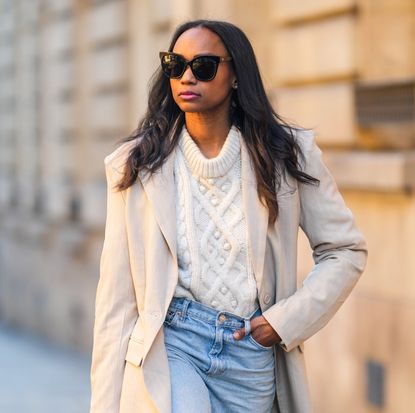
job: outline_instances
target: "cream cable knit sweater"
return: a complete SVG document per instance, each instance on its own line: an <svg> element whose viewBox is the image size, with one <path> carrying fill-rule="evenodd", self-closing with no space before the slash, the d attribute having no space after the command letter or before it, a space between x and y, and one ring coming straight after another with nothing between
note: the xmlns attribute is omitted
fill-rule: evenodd
<svg viewBox="0 0 415 413"><path fill-rule="evenodd" d="M218 156L209 159L204 156L185 128L183 127L176 153L174 170L176 191L177 233L179 279L174 295L178 297L186 297L218 310L223 310L242 316L249 316L258 305L257 290L247 246L247 231L242 203L240 141L241 137L237 129L232 127Z"/></svg>

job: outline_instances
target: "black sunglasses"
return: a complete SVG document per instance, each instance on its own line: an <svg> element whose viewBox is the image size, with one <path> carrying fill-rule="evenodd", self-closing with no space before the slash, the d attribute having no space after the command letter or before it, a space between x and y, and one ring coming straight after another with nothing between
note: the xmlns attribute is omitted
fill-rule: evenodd
<svg viewBox="0 0 415 413"><path fill-rule="evenodd" d="M188 61L178 54L170 52L160 52L159 56L161 60L161 67L166 76L174 79L181 78L181 77L189 65L195 78L200 81L212 81L216 75L219 63L222 62L231 61L232 57L222 57L211 55L198 56L193 59Z"/></svg>

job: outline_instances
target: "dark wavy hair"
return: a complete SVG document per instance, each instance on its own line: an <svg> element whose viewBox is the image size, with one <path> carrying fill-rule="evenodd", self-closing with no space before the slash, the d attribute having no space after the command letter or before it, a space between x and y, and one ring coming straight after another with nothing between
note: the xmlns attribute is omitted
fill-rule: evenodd
<svg viewBox="0 0 415 413"><path fill-rule="evenodd" d="M277 190L286 171L299 182L316 184L320 181L300 170L299 157L303 155L293 135L294 126L289 126L273 109L266 95L252 46L244 33L236 26L228 22L208 20L193 20L178 26L173 36L168 50L172 51L179 36L189 29L199 27L209 29L220 37L230 56L238 83L238 88L233 91L229 114L231 123L239 129L245 142L254 167L257 183L257 192L262 203L268 207L270 222L275 222L278 216ZM121 141L126 142L138 138L127 159L123 176L116 186L118 190L125 190L135 182L141 170L153 174L163 163L176 146L184 121L184 114L174 101L171 90L169 80L158 67L150 82L150 86L147 111L132 134Z"/></svg>

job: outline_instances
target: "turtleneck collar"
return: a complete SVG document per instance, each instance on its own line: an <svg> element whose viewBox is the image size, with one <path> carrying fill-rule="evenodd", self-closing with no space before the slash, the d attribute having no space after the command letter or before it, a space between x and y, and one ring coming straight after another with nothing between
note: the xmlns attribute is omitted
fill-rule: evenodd
<svg viewBox="0 0 415 413"><path fill-rule="evenodd" d="M240 134L238 130L235 126L232 126L221 149L219 154L213 158L206 158L188 132L186 127L184 124L179 140L179 146L190 168L195 175L207 178L212 178L225 175L235 162L240 154Z"/></svg>

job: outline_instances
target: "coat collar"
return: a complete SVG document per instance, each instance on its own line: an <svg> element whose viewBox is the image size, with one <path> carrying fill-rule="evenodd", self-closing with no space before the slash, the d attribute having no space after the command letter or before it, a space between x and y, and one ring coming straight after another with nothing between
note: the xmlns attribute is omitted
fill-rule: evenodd
<svg viewBox="0 0 415 413"><path fill-rule="evenodd" d="M242 200L247 225L248 247L252 263L258 289L259 290L263 276L264 263L268 222L268 209L260 201L257 194L257 189L255 173L245 142L241 138L241 158ZM175 151L172 151L160 169L155 173L149 177L140 176L145 192L153 208L156 219L176 263L177 262L176 217L175 187L173 171L174 169Z"/></svg>

